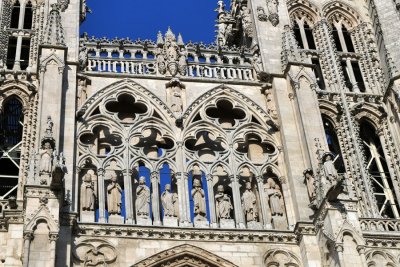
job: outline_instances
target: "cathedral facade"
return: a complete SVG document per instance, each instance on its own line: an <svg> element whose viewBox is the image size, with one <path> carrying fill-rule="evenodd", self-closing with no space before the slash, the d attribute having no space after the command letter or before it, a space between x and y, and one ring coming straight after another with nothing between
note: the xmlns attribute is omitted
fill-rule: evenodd
<svg viewBox="0 0 400 267"><path fill-rule="evenodd" d="M89 10L84 0L0 0L0 266L122 266L143 267L180 266L203 267L307 267L400 266L400 0L246 0L216 1L217 35L213 44L186 42L184 36L169 28L154 34L154 40L110 39L79 35L79 28Z"/></svg>

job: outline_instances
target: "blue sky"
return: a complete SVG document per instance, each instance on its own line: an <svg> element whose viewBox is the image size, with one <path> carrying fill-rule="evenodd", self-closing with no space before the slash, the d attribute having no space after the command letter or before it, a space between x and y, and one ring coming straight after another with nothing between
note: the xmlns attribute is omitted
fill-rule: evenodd
<svg viewBox="0 0 400 267"><path fill-rule="evenodd" d="M116 0L112 1L100 0L86 0L93 13L88 15L86 20L82 25L81 32L88 32L89 36L101 37L106 36L110 38L119 37L129 37L133 39L139 38L144 39L156 39L157 32L160 30L165 33L169 25L175 33L181 33L185 42L191 40L196 42L201 41L206 43L210 43L214 41L215 33L215 22L217 13L214 11L217 7L217 0L147 0L143 1L133 0Z"/></svg>

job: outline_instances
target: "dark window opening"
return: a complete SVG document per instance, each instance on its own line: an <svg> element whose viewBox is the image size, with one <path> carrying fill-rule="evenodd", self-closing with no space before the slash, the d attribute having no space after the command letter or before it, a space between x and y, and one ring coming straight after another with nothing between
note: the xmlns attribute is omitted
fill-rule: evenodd
<svg viewBox="0 0 400 267"><path fill-rule="evenodd" d="M314 72L317 79L317 82L320 89L324 90L326 88L325 85L322 71L319 59L312 59L312 63L315 67L314 68Z"/></svg>
<svg viewBox="0 0 400 267"><path fill-rule="evenodd" d="M32 25L33 11L31 2L29 1L25 8L24 23L23 29L32 29Z"/></svg>
<svg viewBox="0 0 400 267"><path fill-rule="evenodd" d="M10 28L12 28L17 29L19 25L20 6L20 3L17 1L14 5L12 9L11 16Z"/></svg>
<svg viewBox="0 0 400 267"><path fill-rule="evenodd" d="M21 51L20 64L21 70L25 70L28 66L29 65L29 61L30 43L30 39L23 39L22 42Z"/></svg>
<svg viewBox="0 0 400 267"><path fill-rule="evenodd" d="M23 119L22 106L21 102L15 98L12 98L6 102L2 111L0 114L0 149L9 148L14 146L19 143L22 139L22 130L23 126L22 123Z"/></svg>
<svg viewBox="0 0 400 267"><path fill-rule="evenodd" d="M312 27L311 29L307 23L308 22L304 22L304 28L307 41L309 49L315 50L316 48L315 42L314 40Z"/></svg>
<svg viewBox="0 0 400 267"><path fill-rule="evenodd" d="M346 62L344 61L341 62L342 71L344 76L345 82L345 86L351 90L353 89L353 85L352 85L348 71Z"/></svg>
<svg viewBox="0 0 400 267"><path fill-rule="evenodd" d="M303 40L302 40L300 28L297 22L295 20L293 30L295 37L296 40L300 48L304 49L304 47Z"/></svg>
<svg viewBox="0 0 400 267"><path fill-rule="evenodd" d="M340 41L339 34L337 29L333 24L332 26L333 30L332 31L333 37L337 51L343 51L343 49Z"/></svg>
<svg viewBox="0 0 400 267"><path fill-rule="evenodd" d="M348 52L355 52L353 44L351 37L351 35L350 33L344 25L342 25L342 31L344 39L347 49Z"/></svg>
<svg viewBox="0 0 400 267"><path fill-rule="evenodd" d="M358 62L352 62L351 64L352 66L355 78L356 81L359 89L361 92L365 92L366 90L365 85L360 67Z"/></svg>
<svg viewBox="0 0 400 267"><path fill-rule="evenodd" d="M343 160L341 155L341 151L338 138L334 127L330 120L328 119L324 116L322 116L322 119L326 137L327 143L328 143L329 151L334 154L335 158L335 163L334 161L335 166L339 173L345 173L345 168Z"/></svg>
<svg viewBox="0 0 400 267"><path fill-rule="evenodd" d="M7 54L7 60L6 64L8 69L13 69L14 63L15 63L15 59L17 43L17 38L15 37L9 37L9 40Z"/></svg>

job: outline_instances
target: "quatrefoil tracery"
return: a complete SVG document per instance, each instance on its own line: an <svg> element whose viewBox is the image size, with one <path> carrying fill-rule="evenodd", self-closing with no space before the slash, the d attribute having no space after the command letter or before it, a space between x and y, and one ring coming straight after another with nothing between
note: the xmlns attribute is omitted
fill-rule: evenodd
<svg viewBox="0 0 400 267"><path fill-rule="evenodd" d="M106 111L112 113L117 114L118 119L125 123L133 122L139 115L144 114L148 111L148 107L144 104L137 101L132 95L125 93L118 96L116 101L110 101L105 104Z"/></svg>
<svg viewBox="0 0 400 267"><path fill-rule="evenodd" d="M243 110L243 109L235 107L234 106L230 101L223 99L217 101L214 107L208 107L205 111L207 116L214 120L219 124L220 124L222 128L231 128L235 126L237 126L238 122L245 119L246 118L246 114Z"/></svg>
<svg viewBox="0 0 400 267"><path fill-rule="evenodd" d="M122 145L122 137L112 131L109 127L103 126L96 126L89 132L84 133L80 135L79 139L81 143L85 146L89 147L91 151L99 155L107 155L114 148L116 148Z"/></svg>
<svg viewBox="0 0 400 267"><path fill-rule="evenodd" d="M262 140L261 137L256 134L250 133L245 136L245 139L240 142L236 143L235 147L237 152L241 153L247 156L248 160L254 163L259 164L265 163L266 161L270 160L269 158L277 154L277 148L271 143L265 140Z"/></svg>
<svg viewBox="0 0 400 267"><path fill-rule="evenodd" d="M135 135L130 139L130 144L137 148L140 148L146 156L152 159L156 159L165 156L166 152L174 147L174 141L169 137L162 135L160 131L154 128L147 128L142 131L140 135Z"/></svg>
<svg viewBox="0 0 400 267"><path fill-rule="evenodd" d="M207 131L199 131L194 138L190 138L186 140L185 145L187 149L196 153L199 159L205 162L211 162L217 158L217 154L222 152L226 150L226 145L213 134Z"/></svg>

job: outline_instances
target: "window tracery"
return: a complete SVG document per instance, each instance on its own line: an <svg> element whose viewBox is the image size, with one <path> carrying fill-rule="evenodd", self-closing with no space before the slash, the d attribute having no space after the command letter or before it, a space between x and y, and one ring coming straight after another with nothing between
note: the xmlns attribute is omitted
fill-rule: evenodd
<svg viewBox="0 0 400 267"><path fill-rule="evenodd" d="M193 223L197 227L247 228L258 229L264 228L287 229L288 223L286 213L287 190L282 182L278 164L280 155L278 147L279 139L274 129L270 129L265 120L254 111L254 104L249 106L239 99L230 97L223 92L220 96L202 100L202 104L187 108L191 113L180 135L176 134L175 120L168 115L174 113L165 106L156 105L148 98L146 89L124 82L125 86L121 85L111 86L106 97L96 100L96 94L82 106L82 121L79 125L78 151L80 166L79 179L81 217L88 221L96 220L100 222L174 226Z"/></svg>

